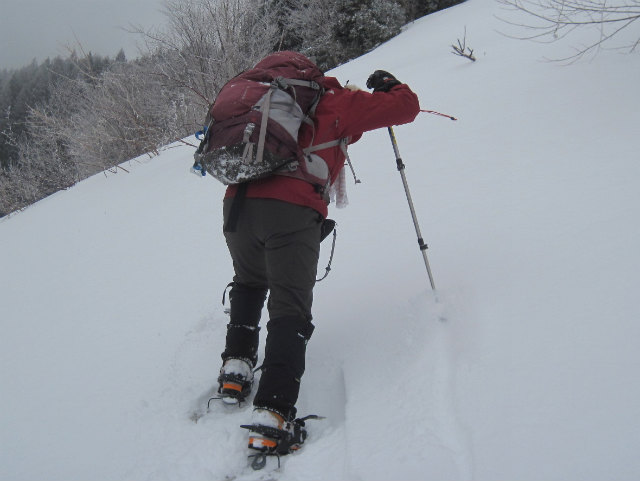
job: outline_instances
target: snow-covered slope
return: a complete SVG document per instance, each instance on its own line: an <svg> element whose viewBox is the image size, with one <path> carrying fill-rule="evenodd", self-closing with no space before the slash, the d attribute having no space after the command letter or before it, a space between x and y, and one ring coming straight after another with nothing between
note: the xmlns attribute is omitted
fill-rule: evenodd
<svg viewBox="0 0 640 481"><path fill-rule="evenodd" d="M497 5L489 0L473 0L416 22L397 38L331 73L360 85L375 68L387 69L416 89L423 107L457 115L458 123L427 114L395 130L438 289L437 301L431 292L387 131L368 133L350 151L362 184L349 187L350 207L331 213L338 222L338 242L331 276L316 287L313 336L298 410L328 416L324 421L310 422L310 439L303 451L286 459L279 480L344 480L632 480L640 478L640 322L640 276L639 101L640 57L609 52L568 66L540 61L567 46L517 42L498 34ZM246 433L238 427L250 415L250 407L226 412L218 406L195 424L189 417L204 405L217 376L227 319L219 300L232 272L221 230L221 184L189 174L192 148L175 144L153 159L141 158L127 163L128 173L98 175L0 222L0 480L222 480L243 471ZM479 59L474 63L450 54L449 45L464 35ZM321 265L328 260L329 244L323 246Z"/></svg>

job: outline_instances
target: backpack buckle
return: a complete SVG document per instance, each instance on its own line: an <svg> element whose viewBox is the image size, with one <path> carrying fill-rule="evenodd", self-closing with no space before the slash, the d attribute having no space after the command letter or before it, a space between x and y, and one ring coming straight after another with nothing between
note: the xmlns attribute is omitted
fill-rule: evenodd
<svg viewBox="0 0 640 481"><path fill-rule="evenodd" d="M279 76L274 79L271 84L272 88L277 88L282 90L286 90L289 88L289 84L285 78L281 76Z"/></svg>

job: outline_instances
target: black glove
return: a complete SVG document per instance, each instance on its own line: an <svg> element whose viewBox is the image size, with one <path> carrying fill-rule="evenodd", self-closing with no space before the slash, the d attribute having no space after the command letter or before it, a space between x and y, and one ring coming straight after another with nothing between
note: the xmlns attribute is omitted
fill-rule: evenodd
<svg viewBox="0 0 640 481"><path fill-rule="evenodd" d="M368 79L366 84L367 88L373 89L375 93L376 92L387 92L393 87L402 84L393 75L388 72L381 70L377 70L372 74L370 75Z"/></svg>

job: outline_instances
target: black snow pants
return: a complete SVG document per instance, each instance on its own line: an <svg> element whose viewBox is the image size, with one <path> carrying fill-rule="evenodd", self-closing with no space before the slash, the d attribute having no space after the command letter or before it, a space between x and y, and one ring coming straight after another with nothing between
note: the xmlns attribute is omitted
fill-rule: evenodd
<svg viewBox="0 0 640 481"><path fill-rule="evenodd" d="M230 320L223 359L234 357L248 359L254 366L258 359L259 322L266 295L269 290L267 334L261 377L253 406L276 410L288 418L295 417L301 378L305 369L306 345L314 330L311 311L320 245L322 216L313 209L277 200L246 198L243 203L232 232L224 232L236 275L230 293ZM224 199L224 217L226 225L233 199Z"/></svg>

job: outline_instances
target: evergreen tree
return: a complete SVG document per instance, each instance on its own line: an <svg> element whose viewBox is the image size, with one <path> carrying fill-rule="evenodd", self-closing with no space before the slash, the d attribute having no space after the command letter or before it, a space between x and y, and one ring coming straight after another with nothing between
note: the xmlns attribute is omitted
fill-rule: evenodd
<svg viewBox="0 0 640 481"><path fill-rule="evenodd" d="M342 60L353 58L370 50L379 44L391 38L399 33L402 27L406 22L406 14L402 6L396 0L340 0L337 9L337 21L333 31L337 41L342 48L341 53Z"/></svg>
<svg viewBox="0 0 640 481"><path fill-rule="evenodd" d="M444 9L463 2L465 0L397 0L402 5L406 12L408 20L413 20L434 12Z"/></svg>
<svg viewBox="0 0 640 481"><path fill-rule="evenodd" d="M115 62L120 63L124 63L126 62L126 58L124 50L121 48L115 58Z"/></svg>
<svg viewBox="0 0 640 481"><path fill-rule="evenodd" d="M277 44L273 46L273 51L289 50L300 51L303 44L303 33L290 23L290 17L293 12L304 9L309 2L301 2L294 0L267 0L261 8L264 15L268 12L272 19L273 18L279 34Z"/></svg>

